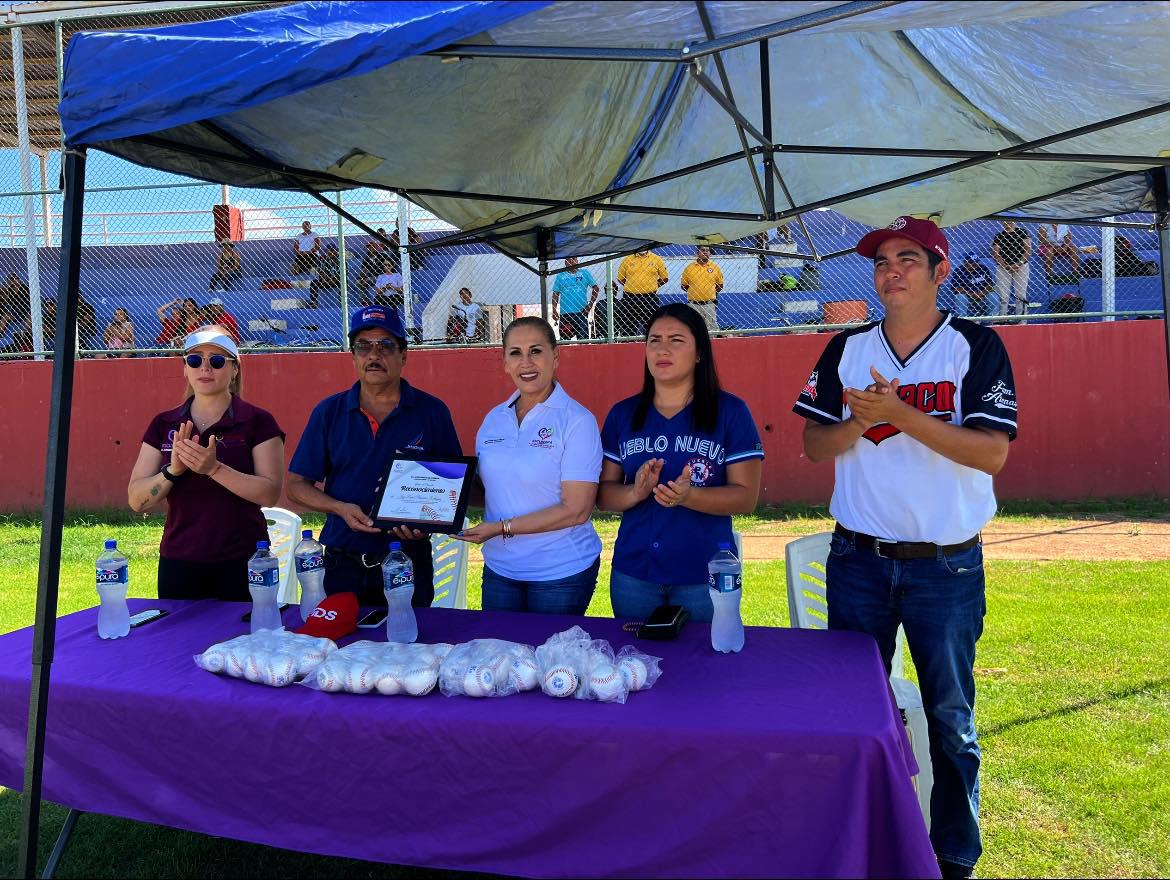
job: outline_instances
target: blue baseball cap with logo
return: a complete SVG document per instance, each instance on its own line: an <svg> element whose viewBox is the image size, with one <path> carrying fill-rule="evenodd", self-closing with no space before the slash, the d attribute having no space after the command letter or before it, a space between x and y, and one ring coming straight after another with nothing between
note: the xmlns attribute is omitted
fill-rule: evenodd
<svg viewBox="0 0 1170 881"><path fill-rule="evenodd" d="M379 328L386 331L398 339L401 343L406 344L406 334L397 309L378 305L362 307L351 315L349 337L351 343L356 335L363 330Z"/></svg>

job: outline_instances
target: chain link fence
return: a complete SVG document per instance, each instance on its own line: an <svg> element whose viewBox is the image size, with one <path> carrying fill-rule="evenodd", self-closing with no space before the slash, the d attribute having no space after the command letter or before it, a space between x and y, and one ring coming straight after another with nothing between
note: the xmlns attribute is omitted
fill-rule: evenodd
<svg viewBox="0 0 1170 881"><path fill-rule="evenodd" d="M360 305L377 303L402 309L407 329L416 345L494 345L512 317L542 313L542 288L534 260L521 261L478 243L405 251L452 232L450 226L391 194L366 189L326 195L381 236L372 236L305 194L223 187L144 168L92 151L88 161L83 234L79 344L83 357L127 357L166 353L194 326L211 321L225 323L247 349L344 349L348 314ZM620 339L640 335L642 319L660 302L698 300L712 330L724 334L818 331L881 317L882 308L873 289L871 264L851 251L867 228L833 211L821 210L737 242L711 245L710 262L689 271L694 284L685 292L680 283L697 256L695 246L668 245L653 249L663 260L667 281L651 296L621 283L623 258L589 261L575 274L560 260L550 261L547 285L551 317L562 339L581 341ZM184 4L182 9L135 9L130 15L51 19L6 29L0 40L0 64L11 80L0 98L0 359L41 357L53 347L60 245L60 138L56 110L62 52L78 29L156 26L221 16L284 4L216 4L203 9ZM980 220L949 229L952 275L940 290L940 307L985 322L1037 322L1145 318L1163 314L1157 237L1149 215L1116 218L1127 226L1021 224L1009 238L1001 221ZM717 266L724 282L717 292L710 281Z"/></svg>

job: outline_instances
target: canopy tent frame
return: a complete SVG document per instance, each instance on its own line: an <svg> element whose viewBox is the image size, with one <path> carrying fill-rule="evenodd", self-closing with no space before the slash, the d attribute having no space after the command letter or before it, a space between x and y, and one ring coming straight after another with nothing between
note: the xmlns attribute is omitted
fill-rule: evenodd
<svg viewBox="0 0 1170 881"><path fill-rule="evenodd" d="M320 185L333 184L339 189L366 186L401 196L426 207L429 198L454 198L539 206L537 210L466 229L402 249L408 253L474 241L494 247L541 277L543 315L548 315L547 277L558 272L547 265L555 256L555 228L535 223L562 212L592 210L776 223L813 211L995 161L1061 162L1134 165L1148 169L1155 201L1153 227L1158 230L1162 269L1164 315L1170 305L1170 157L1115 154L1037 153L1047 146L1170 111L1167 102L993 151L785 144L775 142L772 127L769 40L899 4L900 0L860 0L724 36L716 36L702 0L697 5L708 39L675 49L514 46L457 43L422 54L444 58L500 58L626 62L689 65L695 81L714 99L737 129L741 150L577 198L557 199L415 187L388 187L311 170L288 167L266 157L212 123L202 124L241 154L170 141L156 135L136 135L126 140L222 163L255 168L278 174L287 185L309 194L372 236L390 241L322 195ZM58 297L58 330L55 341L37 603L33 637L32 672L19 855L20 875L30 879L36 872L50 674L54 647L73 385L87 144L80 144L64 151L64 211ZM796 205L775 161L786 153L955 159L937 167ZM606 204L615 197L741 160L748 164L761 209L759 214L663 206ZM754 43L760 46L761 130L757 130L735 102L719 53ZM538 264L535 270L500 243L525 234L536 234ZM695 237L697 242L733 252L771 254L778 252ZM1125 170L1057 192L1082 190L1134 172ZM820 255L806 229L813 255L787 255L825 261L852 252L846 250ZM699 61L713 55L720 84L706 76ZM1139 227L1139 223L1086 220L1098 226ZM778 183L790 207L777 209L775 188ZM631 250L641 250L659 243L629 239ZM1058 194L1049 192L1008 209L1015 210ZM592 265L628 251L615 251L579 264ZM69 821L54 856L58 858L73 824ZM1034 220L1038 218L993 214L994 219ZM1170 361L1170 325L1167 321L1167 356ZM757 173L755 159L763 161L763 176Z"/></svg>

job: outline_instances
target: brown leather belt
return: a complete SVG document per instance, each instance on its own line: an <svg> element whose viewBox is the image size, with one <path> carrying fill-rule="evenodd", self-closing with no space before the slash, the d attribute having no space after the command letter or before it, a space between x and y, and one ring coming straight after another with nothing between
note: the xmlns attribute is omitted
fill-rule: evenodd
<svg viewBox="0 0 1170 881"><path fill-rule="evenodd" d="M915 559L936 557L940 551L944 556L973 547L981 541L981 535L977 534L969 539L954 545L939 545L927 542L910 542L888 541L866 534L849 530L837 524L833 533L843 538L853 540L857 546L873 551L878 557L897 560Z"/></svg>

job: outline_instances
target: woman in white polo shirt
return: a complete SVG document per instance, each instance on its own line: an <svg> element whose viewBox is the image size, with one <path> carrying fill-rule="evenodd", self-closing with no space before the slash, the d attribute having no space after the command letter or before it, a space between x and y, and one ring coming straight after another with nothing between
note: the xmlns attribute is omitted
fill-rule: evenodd
<svg viewBox="0 0 1170 881"><path fill-rule="evenodd" d="M591 412L570 398L555 378L559 355L551 326L539 317L522 317L510 323L503 336L504 370L516 384L517 392L488 413L476 436L476 452L486 500L485 521L463 532L458 538L483 544L483 609L584 615L596 585L600 562L601 542L591 523L603 453L597 423Z"/></svg>

